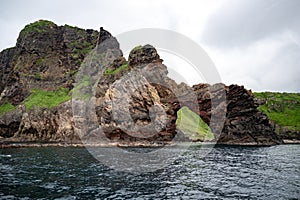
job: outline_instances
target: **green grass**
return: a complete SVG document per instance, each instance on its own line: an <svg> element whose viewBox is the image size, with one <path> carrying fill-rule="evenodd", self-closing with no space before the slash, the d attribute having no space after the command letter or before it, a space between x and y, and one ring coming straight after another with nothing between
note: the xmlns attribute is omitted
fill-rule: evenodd
<svg viewBox="0 0 300 200"><path fill-rule="evenodd" d="M254 95L257 98L265 100L266 102L265 104L258 107L258 109L266 114L270 120L274 121L276 124L287 128L292 131L300 131L300 93L283 93L267 92L263 92L259 93L255 92Z"/></svg>
<svg viewBox="0 0 300 200"><path fill-rule="evenodd" d="M106 72L105 70L104 75L107 75L116 74L123 70L128 68L128 63L124 64L116 69L109 69L111 68L106 69Z"/></svg>
<svg viewBox="0 0 300 200"><path fill-rule="evenodd" d="M141 47L143 46L139 45L135 47L130 51L132 52L136 51L143 48Z"/></svg>
<svg viewBox="0 0 300 200"><path fill-rule="evenodd" d="M5 103L7 104L2 104L0 107L0 116L10 111L13 111L15 108L16 107L9 103Z"/></svg>
<svg viewBox="0 0 300 200"><path fill-rule="evenodd" d="M24 100L24 104L27 110L29 110L35 107L38 107L51 108L55 107L62 103L71 99L71 96L68 95L69 91L65 88L61 88L55 91L46 91L39 89L32 89L31 92L30 96L28 97Z"/></svg>
<svg viewBox="0 0 300 200"><path fill-rule="evenodd" d="M39 33L46 32L45 27L47 26L51 26L56 25L52 22L47 20L40 20L38 21L37 21L33 23L31 23L25 26L23 30L22 30L20 34L24 35L30 32L37 32Z"/></svg>
<svg viewBox="0 0 300 200"><path fill-rule="evenodd" d="M209 127L201 118L201 117L189 109L188 107L184 106L177 113L176 127L180 130L187 136L191 139L194 140L213 140L214 136Z"/></svg>

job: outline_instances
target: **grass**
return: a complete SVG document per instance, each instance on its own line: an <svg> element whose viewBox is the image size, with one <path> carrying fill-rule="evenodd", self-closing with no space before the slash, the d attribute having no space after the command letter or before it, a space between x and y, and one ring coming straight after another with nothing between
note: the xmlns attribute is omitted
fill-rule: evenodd
<svg viewBox="0 0 300 200"><path fill-rule="evenodd" d="M213 140L214 136L209 127L201 118L201 117L189 109L188 107L184 106L177 113L176 127L180 130L187 136L191 139L194 140L200 140L202 141L206 139L207 140Z"/></svg>
<svg viewBox="0 0 300 200"><path fill-rule="evenodd" d="M51 108L58 106L58 105L71 99L71 95L70 97L68 89L64 88L59 88L58 90L54 91L46 91L39 89L32 89L31 92L30 96L27 97L23 102L24 105L27 110L33 109L34 107ZM15 109L15 108L16 107L9 103L7 103L0 106L0 115L2 115L6 113Z"/></svg>
<svg viewBox="0 0 300 200"><path fill-rule="evenodd" d="M141 45L137 45L139 46L135 46L131 51L132 52L136 51L143 48L142 47Z"/></svg>
<svg viewBox="0 0 300 200"><path fill-rule="evenodd" d="M71 99L71 96L68 95L69 91L65 88L61 88L55 91L46 91L39 89L32 89L31 92L30 96L28 97L24 100L24 104L27 110L29 110L35 107L52 108L57 106L62 103Z"/></svg>
<svg viewBox="0 0 300 200"><path fill-rule="evenodd" d="M46 26L51 26L56 25L52 22L47 20L41 20L37 21L33 23L31 23L25 26L23 30L22 30L20 34L24 35L30 32L36 32L40 33L45 32L47 31L43 28Z"/></svg>
<svg viewBox="0 0 300 200"><path fill-rule="evenodd" d="M258 107L258 109L266 114L270 120L274 121L277 125L283 126L292 131L300 131L300 93L283 93L267 92L263 92L259 93L255 92L254 95L256 98L265 100L266 102L265 104Z"/></svg>
<svg viewBox="0 0 300 200"><path fill-rule="evenodd" d="M10 111L13 111L15 108L16 107L9 103L5 103L7 104L2 104L0 107L0 116Z"/></svg>
<svg viewBox="0 0 300 200"><path fill-rule="evenodd" d="M106 72L105 70L104 75L107 75L116 74L123 70L128 68L128 63L126 63L121 66L115 69L109 69L111 68L106 69Z"/></svg>

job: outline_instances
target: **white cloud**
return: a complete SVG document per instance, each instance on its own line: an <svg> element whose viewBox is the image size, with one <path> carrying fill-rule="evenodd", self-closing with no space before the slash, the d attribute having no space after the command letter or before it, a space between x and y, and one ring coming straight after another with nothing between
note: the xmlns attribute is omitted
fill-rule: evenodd
<svg viewBox="0 0 300 200"><path fill-rule="evenodd" d="M206 47L206 48L219 71L224 82L228 84L235 83L243 85L256 91L263 91L267 90L276 91L289 91L294 92L300 90L299 78L298 74L300 74L300 50L299 46L295 44L291 38L286 36L289 33L284 33L271 38L267 38L256 41L246 46L231 48L232 49L224 48Z"/></svg>
<svg viewBox="0 0 300 200"><path fill-rule="evenodd" d="M70 0L62 1L58 0L46 1L33 0L23 1L11 0L3 2L0 8L0 22L1 32L0 49L14 46L19 32L27 24L40 19L48 19L60 25L68 24L84 28L98 29L102 26L114 35L140 28L159 28L173 30L185 35L203 46L218 68L222 79L226 84L238 83L254 90L299 91L299 63L300 25L298 9L300 5L299 1L266 0L262 2L258 0L239 1L233 0L214 1L208 0L175 1L171 0L160 1L142 0L118 0L102 1L94 0L88 1ZM170 65L186 78L190 84L204 81L199 77L195 77L193 70L183 70L183 66L189 66L183 60L162 54L166 64Z"/></svg>

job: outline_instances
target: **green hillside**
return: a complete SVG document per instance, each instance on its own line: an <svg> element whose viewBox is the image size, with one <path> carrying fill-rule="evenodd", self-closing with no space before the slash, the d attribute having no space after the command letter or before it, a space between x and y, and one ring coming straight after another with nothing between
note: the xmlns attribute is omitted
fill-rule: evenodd
<svg viewBox="0 0 300 200"><path fill-rule="evenodd" d="M300 131L300 93L286 93L264 92L255 92L254 95L257 98L265 101L267 102L263 105L259 106L258 109L263 112L268 116L270 120L274 121L276 124L286 128L291 131Z"/></svg>

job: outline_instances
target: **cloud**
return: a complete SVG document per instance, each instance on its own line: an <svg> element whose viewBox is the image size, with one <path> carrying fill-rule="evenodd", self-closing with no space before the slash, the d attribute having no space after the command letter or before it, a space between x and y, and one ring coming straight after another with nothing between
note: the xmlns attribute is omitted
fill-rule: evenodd
<svg viewBox="0 0 300 200"><path fill-rule="evenodd" d="M247 44L267 37L271 37L279 32L283 32L287 30L292 30L300 34L300 1L296 0L291 0L287 1L283 0L266 0L262 1L258 0L244 1L231 0L224 4L206 23L205 31L202 34L203 42L212 45L220 47L227 47L247 45Z"/></svg>
<svg viewBox="0 0 300 200"><path fill-rule="evenodd" d="M245 46L229 48L206 47L212 59L215 63L222 77L223 82L230 84L234 83L247 86L246 87L255 91L286 91L293 92L300 91L299 77L300 71L300 47L295 43L291 37L289 37L290 33L286 32L285 34L279 34L276 36L255 41Z"/></svg>
<svg viewBox="0 0 300 200"><path fill-rule="evenodd" d="M254 90L293 91L300 91L299 84L299 76L300 36L300 1L294 0L287 1L283 0L245 0L241 1L233 0L214 1L208 0L183 1L169 0L162 1L118 0L103 1L93 0L88 1L70 0L63 1L59 0L46 1L34 0L21 1L15 0L1 2L0 13L0 22L1 32L0 49L14 46L20 30L27 24L40 19L48 19L60 25L68 24L84 28L98 29L102 25L114 35L140 28L159 28L173 30L185 35L203 46L215 63L224 82L228 84L235 83L241 84ZM202 79L195 76L193 72L186 70L187 64L171 56L162 55L165 63L174 69L191 84L200 83Z"/></svg>
<svg viewBox="0 0 300 200"><path fill-rule="evenodd" d="M54 0L50 1L30 0L25 1L11 0L1 2L0 13L0 22L1 32L0 49L7 47L14 46L17 37L20 30L27 24L40 19L48 19L60 25L68 24L84 28L89 28L98 29L101 25L115 35L127 31L143 28L160 28L174 30L186 35L195 40L202 30L207 16L215 9L223 3L221 2L212 2L209 0L190 0L188 3L180 0L165 0L160 2L149 0L126 0L128 1L118 0L103 1L95 0L84 1L76 0Z"/></svg>
<svg viewBox="0 0 300 200"><path fill-rule="evenodd" d="M300 58L300 1L294 0L287 1L281 0L262 0L240 1L230 0L216 11L206 22L206 26L201 36L201 41L205 46L216 65L221 75L223 82L228 84L235 83L243 85L256 91L281 91L300 92Z"/></svg>
<svg viewBox="0 0 300 200"><path fill-rule="evenodd" d="M14 46L19 32L25 25L41 19L48 19L60 25L68 24L84 28L92 28L97 30L102 26L114 34L122 33L122 32L140 28L151 27L169 28L169 18L166 18L162 9L165 9L160 4L156 4L151 1L140 1L136 0L124 1L120 0L102 1L95 0L89 1L70 0L64 1L57 0L49 1L30 0L24 1L11 0L1 4L0 11L0 21L2 37L0 44L1 49Z"/></svg>

